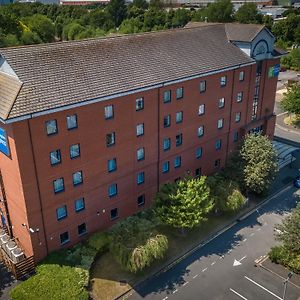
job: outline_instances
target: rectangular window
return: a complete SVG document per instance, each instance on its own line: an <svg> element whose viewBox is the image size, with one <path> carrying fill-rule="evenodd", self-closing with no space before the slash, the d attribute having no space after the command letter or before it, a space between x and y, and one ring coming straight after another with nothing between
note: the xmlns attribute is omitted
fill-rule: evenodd
<svg viewBox="0 0 300 300"><path fill-rule="evenodd" d="M221 162L221 161L222 160L219 159L215 160L214 164L215 168L220 168Z"/></svg>
<svg viewBox="0 0 300 300"><path fill-rule="evenodd" d="M65 205L62 206L56 209L56 212L57 220L61 220L67 217L67 206Z"/></svg>
<svg viewBox="0 0 300 300"><path fill-rule="evenodd" d="M141 136L144 135L144 125L142 122L140 125L139 123L136 127L136 134L137 136Z"/></svg>
<svg viewBox="0 0 300 300"><path fill-rule="evenodd" d="M237 112L239 113L236 113L235 118L235 122L240 122L241 118L241 112Z"/></svg>
<svg viewBox="0 0 300 300"><path fill-rule="evenodd" d="M108 105L110 106L105 106L104 109L104 113L105 119L112 119L114 116L114 110L113 105Z"/></svg>
<svg viewBox="0 0 300 300"><path fill-rule="evenodd" d="M137 201L137 205L139 206L143 206L145 203L145 194L141 194L143 195L138 196Z"/></svg>
<svg viewBox="0 0 300 300"><path fill-rule="evenodd" d="M222 141L223 140L219 139L215 142L215 148L216 150L220 150L222 145Z"/></svg>
<svg viewBox="0 0 300 300"><path fill-rule="evenodd" d="M179 87L181 88L177 88L176 91L176 99L178 100L183 98L183 87Z"/></svg>
<svg viewBox="0 0 300 300"><path fill-rule="evenodd" d="M238 141L239 137L238 131L236 131L235 133L234 131L233 141L236 142Z"/></svg>
<svg viewBox="0 0 300 300"><path fill-rule="evenodd" d="M218 119L217 126L218 130L219 129L223 128L224 123L224 119L222 118L220 119Z"/></svg>
<svg viewBox="0 0 300 300"><path fill-rule="evenodd" d="M243 81L244 80L245 72L243 71L242 70L239 74L239 81Z"/></svg>
<svg viewBox="0 0 300 300"><path fill-rule="evenodd" d="M111 146L115 144L115 132L111 133L110 133L106 135L106 143L107 147Z"/></svg>
<svg viewBox="0 0 300 300"><path fill-rule="evenodd" d="M108 160L108 166L107 164L108 172L112 172L116 170L117 168L117 163L116 158L115 158Z"/></svg>
<svg viewBox="0 0 300 300"><path fill-rule="evenodd" d="M199 159L202 157L202 153L203 153L202 147L200 147L196 149L196 158Z"/></svg>
<svg viewBox="0 0 300 300"><path fill-rule="evenodd" d="M139 161L144 160L145 156L145 152L144 148L139 148L137 151L137 160Z"/></svg>
<svg viewBox="0 0 300 300"><path fill-rule="evenodd" d="M201 176L201 168L197 168L196 170L195 168L195 177L198 178Z"/></svg>
<svg viewBox="0 0 300 300"><path fill-rule="evenodd" d="M163 97L163 102L166 103L171 101L171 91L169 90L165 91L164 90Z"/></svg>
<svg viewBox="0 0 300 300"><path fill-rule="evenodd" d="M46 126L47 135L51 135L59 133L58 132L57 121L55 120L50 120L45 122Z"/></svg>
<svg viewBox="0 0 300 300"><path fill-rule="evenodd" d="M201 104L199 107L198 111L198 115L203 115L205 112L205 104Z"/></svg>
<svg viewBox="0 0 300 300"><path fill-rule="evenodd" d="M177 156L174 160L174 168L179 168L181 165L181 156Z"/></svg>
<svg viewBox="0 0 300 300"><path fill-rule="evenodd" d="M169 161L165 162L164 162L162 166L162 172L165 173L169 172Z"/></svg>
<svg viewBox="0 0 300 300"><path fill-rule="evenodd" d="M220 98L218 101L218 106L219 108L223 108L225 105L225 98Z"/></svg>
<svg viewBox="0 0 300 300"><path fill-rule="evenodd" d="M53 181L53 183L54 193L58 193L64 191L64 180L63 178L59 178Z"/></svg>
<svg viewBox="0 0 300 300"><path fill-rule="evenodd" d="M75 208L75 211L78 212L79 212L85 209L85 203L84 198L80 198L80 199L75 200L74 204Z"/></svg>
<svg viewBox="0 0 300 300"><path fill-rule="evenodd" d="M137 99L136 100L136 111L143 110L144 108L144 100L143 98L139 98Z"/></svg>
<svg viewBox="0 0 300 300"><path fill-rule="evenodd" d="M163 150L166 151L170 149L171 145L171 139L169 138L165 138L163 141Z"/></svg>
<svg viewBox="0 0 300 300"><path fill-rule="evenodd" d="M69 232L67 231L61 234L60 235L60 244L63 245L69 242L70 240L69 236Z"/></svg>
<svg viewBox="0 0 300 300"><path fill-rule="evenodd" d="M206 91L206 81L200 81L199 90L200 88L200 93L202 93Z"/></svg>
<svg viewBox="0 0 300 300"><path fill-rule="evenodd" d="M237 102L241 102L243 99L243 92L239 92L238 94L237 92L237 99L236 97Z"/></svg>
<svg viewBox="0 0 300 300"><path fill-rule="evenodd" d="M77 116L75 113L74 115L68 116L67 117L67 129L69 130L76 129L78 127L77 120Z"/></svg>
<svg viewBox="0 0 300 300"><path fill-rule="evenodd" d="M50 154L50 161L51 165L55 165L61 163L61 152L58 148L58 150L51 151Z"/></svg>
<svg viewBox="0 0 300 300"><path fill-rule="evenodd" d="M145 173L143 172L139 172L137 175L137 179L136 177L137 183L138 185L143 184L145 180Z"/></svg>
<svg viewBox="0 0 300 300"><path fill-rule="evenodd" d="M86 223L81 223L83 224L78 225L78 235L82 235L86 233L87 233Z"/></svg>
<svg viewBox="0 0 300 300"><path fill-rule="evenodd" d="M116 196L118 192L117 189L117 184L111 184L108 188L108 196L111 197Z"/></svg>
<svg viewBox="0 0 300 300"><path fill-rule="evenodd" d="M73 185L75 186L83 183L83 178L82 171L78 171L72 174L73 180Z"/></svg>
<svg viewBox="0 0 300 300"><path fill-rule="evenodd" d="M183 141L182 137L182 134L178 134L177 136L176 134L176 147L177 147L181 145L182 145L182 139Z"/></svg>
<svg viewBox="0 0 300 300"><path fill-rule="evenodd" d="M80 145L78 144L73 144L75 145L71 145L70 148L70 158L73 159L79 157L80 157Z"/></svg>
<svg viewBox="0 0 300 300"><path fill-rule="evenodd" d="M222 87L226 86L227 81L227 77L226 76L222 76L220 79L220 83L221 87Z"/></svg>
<svg viewBox="0 0 300 300"><path fill-rule="evenodd" d="M168 115L164 117L164 126L165 128L170 126L171 124L171 115Z"/></svg>
<svg viewBox="0 0 300 300"><path fill-rule="evenodd" d="M113 220L117 218L118 218L118 208L115 208L110 211L110 216L111 220Z"/></svg>
<svg viewBox="0 0 300 300"><path fill-rule="evenodd" d="M176 123L181 123L183 120L183 113L181 110L180 112L176 112Z"/></svg>
<svg viewBox="0 0 300 300"><path fill-rule="evenodd" d="M204 126L200 126L197 131L198 137L202 137L204 134Z"/></svg>

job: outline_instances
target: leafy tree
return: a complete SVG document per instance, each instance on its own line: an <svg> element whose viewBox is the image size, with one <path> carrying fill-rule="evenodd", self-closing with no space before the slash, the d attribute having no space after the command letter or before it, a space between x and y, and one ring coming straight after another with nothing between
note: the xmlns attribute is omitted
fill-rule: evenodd
<svg viewBox="0 0 300 300"><path fill-rule="evenodd" d="M13 34L17 36L20 36L22 32L22 29L20 24L18 20L14 15L5 12L1 12L0 10L0 26L1 30L4 35L11 34Z"/></svg>
<svg viewBox="0 0 300 300"><path fill-rule="evenodd" d="M140 18L132 18L130 19L125 19L122 23L119 30L122 33L126 34L133 33L137 33L141 31L143 27L143 23L138 19Z"/></svg>
<svg viewBox="0 0 300 300"><path fill-rule="evenodd" d="M281 101L281 105L284 110L290 112L288 113L293 113L300 117L300 85L296 84L294 84L290 87L289 87L287 92L284 96L283 100ZM300 50L299 48L299 52L300 54ZM299 54L299 58L300 60L300 56Z"/></svg>
<svg viewBox="0 0 300 300"><path fill-rule="evenodd" d="M125 4L125 0L111 0L108 5L107 4L106 10L108 14L110 19L112 20L115 27L118 27L126 17L127 11L126 5Z"/></svg>
<svg viewBox="0 0 300 300"><path fill-rule="evenodd" d="M240 23L250 24L253 23L261 23L262 21L262 15L258 13L257 7L255 3L245 3L238 9L234 16L236 20Z"/></svg>
<svg viewBox="0 0 300 300"><path fill-rule="evenodd" d="M245 187L248 191L254 192L259 194L266 191L275 178L276 174L278 170L278 165L276 152L273 148L271 141L266 136L259 134L247 134L244 139L239 155L242 161L242 165L243 179Z"/></svg>
<svg viewBox="0 0 300 300"><path fill-rule="evenodd" d="M191 18L189 10L185 9L177 9L176 11L175 9L174 15L172 21L173 28L174 27L182 27L186 25L190 20Z"/></svg>
<svg viewBox="0 0 300 300"><path fill-rule="evenodd" d="M233 11L233 5L230 0L218 0L215 2L210 4L207 8L207 13L208 21L211 22L231 22L233 18L232 19Z"/></svg>
<svg viewBox="0 0 300 300"><path fill-rule="evenodd" d="M145 9L147 9L149 5L147 1L145 0L133 0L132 5L138 8Z"/></svg>
<svg viewBox="0 0 300 300"><path fill-rule="evenodd" d="M194 21L199 22L204 21L208 18L207 13L207 8L201 8L199 9L193 13L192 17L192 21Z"/></svg>
<svg viewBox="0 0 300 300"><path fill-rule="evenodd" d="M22 44L26 45L37 44L42 43L42 41L38 35L37 33L30 31L24 31L20 39L21 43Z"/></svg>
<svg viewBox="0 0 300 300"><path fill-rule="evenodd" d="M265 26L271 31L272 30L273 22L274 22L272 17L268 15L264 15L262 21Z"/></svg>
<svg viewBox="0 0 300 300"><path fill-rule="evenodd" d="M145 31L149 31L154 29L158 27L164 27L166 22L166 13L164 10L160 10L155 8L151 8L145 12L144 17L144 29Z"/></svg>
<svg viewBox="0 0 300 300"><path fill-rule="evenodd" d="M299 232L300 226L300 204L299 202L295 209L293 209L291 215L290 215L283 220L282 224L277 225L276 227L279 231L275 235L277 239L283 243L284 248L288 250L289 252L300 255L300 236Z"/></svg>
<svg viewBox="0 0 300 300"><path fill-rule="evenodd" d="M162 186L156 197L155 206L155 211L157 215L163 223L182 230L190 229L198 225L203 221L206 220L206 215L213 207L213 203L209 196L209 188L206 183L206 177L203 176L198 179L190 179L186 178L180 181L176 184L168 183Z"/></svg>
<svg viewBox="0 0 300 300"><path fill-rule="evenodd" d="M164 4L163 1L159 0L150 0L150 2L149 7L151 8L158 9L162 9L164 8Z"/></svg>

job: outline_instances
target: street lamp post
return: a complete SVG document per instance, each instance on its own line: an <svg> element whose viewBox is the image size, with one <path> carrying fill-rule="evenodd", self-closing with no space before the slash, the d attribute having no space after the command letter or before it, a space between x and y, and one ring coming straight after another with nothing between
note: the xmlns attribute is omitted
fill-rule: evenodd
<svg viewBox="0 0 300 300"><path fill-rule="evenodd" d="M288 277L284 280L284 284L283 297L282 299L285 300L285 298L287 287L288 282L293 275L293 272L289 272Z"/></svg>

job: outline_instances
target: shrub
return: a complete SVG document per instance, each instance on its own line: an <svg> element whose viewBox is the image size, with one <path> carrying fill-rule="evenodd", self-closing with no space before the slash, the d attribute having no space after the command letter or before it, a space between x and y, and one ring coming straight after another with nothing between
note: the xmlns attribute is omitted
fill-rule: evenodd
<svg viewBox="0 0 300 300"><path fill-rule="evenodd" d="M91 237L90 236L87 242L88 247L95 249L98 253L100 252L102 253L108 250L109 244L109 237L107 233L105 232L94 233Z"/></svg>

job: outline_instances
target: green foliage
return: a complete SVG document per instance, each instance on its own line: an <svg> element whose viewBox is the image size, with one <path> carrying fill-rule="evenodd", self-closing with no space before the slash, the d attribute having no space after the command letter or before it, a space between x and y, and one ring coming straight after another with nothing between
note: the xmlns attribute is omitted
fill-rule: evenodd
<svg viewBox="0 0 300 300"><path fill-rule="evenodd" d="M126 5L124 0L111 0L108 4L106 8L106 10L110 19L112 20L115 27L118 27L126 17L127 11Z"/></svg>
<svg viewBox="0 0 300 300"><path fill-rule="evenodd" d="M133 33L137 33L141 31L142 31L143 25L143 21L142 23L138 17L137 18L125 19L122 23L119 30L122 33L126 34Z"/></svg>
<svg viewBox="0 0 300 300"><path fill-rule="evenodd" d="M293 49L287 56L282 57L281 62L283 66L289 69L294 69L292 70L300 71L300 48L295 48L297 49ZM300 32L299 33L300 35Z"/></svg>
<svg viewBox="0 0 300 300"><path fill-rule="evenodd" d="M289 86L287 92L284 96L284 97L281 102L281 106L284 110L290 112L288 113L293 113L297 115L298 116L300 116L300 85L296 84L293 84L290 88ZM300 50L299 48L299 52L300 54Z"/></svg>
<svg viewBox="0 0 300 300"><path fill-rule="evenodd" d="M147 1L145 0L133 0L132 5L138 8L145 9L147 9L149 5Z"/></svg>
<svg viewBox="0 0 300 300"><path fill-rule="evenodd" d="M157 215L163 223L176 228L180 228L183 230L188 228L190 229L198 225L202 222L206 220L206 216L213 207L213 202L209 196L209 188L206 183L206 177L203 176L197 179L190 179L186 178L180 181L176 184L168 183L162 186L156 197L155 206L155 211Z"/></svg>
<svg viewBox="0 0 300 300"><path fill-rule="evenodd" d="M247 190L255 193L260 194L266 191L275 178L278 168L277 156L275 151L270 140L266 136L259 134L249 134L245 136L242 147L239 154L242 161L242 168L244 185Z"/></svg>
<svg viewBox="0 0 300 300"><path fill-rule="evenodd" d="M211 22L230 22L234 19L232 18L233 12L233 5L230 0L217 0L217 1L208 5L207 9L207 13L208 21Z"/></svg>
<svg viewBox="0 0 300 300"><path fill-rule="evenodd" d="M108 250L109 244L109 237L107 233L105 232L98 232L100 233L96 233L89 237L88 241L87 242L88 247L89 247L96 250L99 254L100 251L101 253L107 250Z"/></svg>
<svg viewBox="0 0 300 300"><path fill-rule="evenodd" d="M263 19L263 16L259 13L258 12L257 7L255 3L245 3L238 9L234 16L237 22L242 23L249 24L254 23L252 24L258 23L262 23Z"/></svg>

